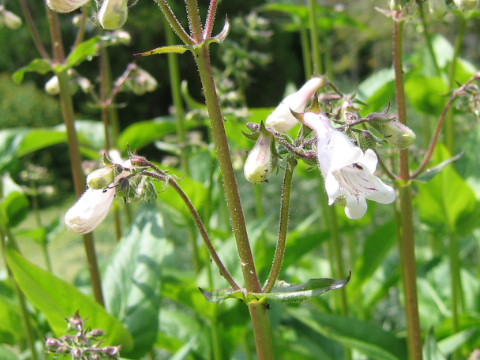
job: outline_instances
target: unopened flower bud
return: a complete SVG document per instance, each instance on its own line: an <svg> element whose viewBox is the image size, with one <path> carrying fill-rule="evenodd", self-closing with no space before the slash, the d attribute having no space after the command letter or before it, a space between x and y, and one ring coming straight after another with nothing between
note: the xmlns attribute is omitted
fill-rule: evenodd
<svg viewBox="0 0 480 360"><path fill-rule="evenodd" d="M455 5L462 11L465 12L472 10L474 10L478 5L478 0L454 0Z"/></svg>
<svg viewBox="0 0 480 360"><path fill-rule="evenodd" d="M261 132L259 137L253 148L248 155L247 159L244 166L244 175L249 182L258 183L266 181L273 169L273 155L271 150L272 142L272 136Z"/></svg>
<svg viewBox="0 0 480 360"><path fill-rule="evenodd" d="M289 130L297 124L297 119L292 115L291 110L299 113L304 112L306 105L310 101L317 90L325 84L325 79L322 77L317 77L309 80L296 92L287 96L267 118L264 126L269 127L281 132L285 132Z"/></svg>
<svg viewBox="0 0 480 360"><path fill-rule="evenodd" d="M62 345L60 341L58 339L52 338L47 338L45 341L45 345L47 350L50 351L55 351Z"/></svg>
<svg viewBox="0 0 480 360"><path fill-rule="evenodd" d="M77 359L80 360L82 357L82 350L79 348L74 348L73 350L72 348L71 354L73 359Z"/></svg>
<svg viewBox="0 0 480 360"><path fill-rule="evenodd" d="M389 121L391 122L381 124L379 127L379 130L382 134L387 142L399 149L405 149L414 143L416 136L414 132L410 128L403 124L397 121Z"/></svg>
<svg viewBox="0 0 480 360"><path fill-rule="evenodd" d="M114 181L114 168L110 166L105 167L92 171L87 177L87 184L89 188L97 190L106 188L109 185Z"/></svg>
<svg viewBox="0 0 480 360"><path fill-rule="evenodd" d="M148 72L138 67L133 69L128 80L125 82L126 86L132 90L134 94L141 96L147 92L152 92L157 88L158 84L155 78L151 76Z"/></svg>
<svg viewBox="0 0 480 360"><path fill-rule="evenodd" d="M104 0L100 9L98 13L98 19L100 24L104 29L109 30L114 30L119 28L123 26L127 20L128 12L127 0Z"/></svg>
<svg viewBox="0 0 480 360"><path fill-rule="evenodd" d="M75 81L83 92L85 93L89 93L93 88L93 86L91 82L86 78L84 77L77 77L75 80Z"/></svg>
<svg viewBox="0 0 480 360"><path fill-rule="evenodd" d="M11 29L14 30L19 28L22 24L22 20L20 17L13 13L7 10L3 10L3 20L6 26Z"/></svg>
<svg viewBox="0 0 480 360"><path fill-rule="evenodd" d="M105 332L103 330L99 329L94 329L87 333L87 337L96 338L96 337L100 337L105 335Z"/></svg>
<svg viewBox="0 0 480 360"><path fill-rule="evenodd" d="M117 356L119 354L120 350L120 346L112 346L104 348L104 353L110 356Z"/></svg>
<svg viewBox="0 0 480 360"><path fill-rule="evenodd" d="M443 18L447 12L447 6L445 0L429 0L428 2L429 10L430 14L435 17L439 19Z"/></svg>
<svg viewBox="0 0 480 360"><path fill-rule="evenodd" d="M47 5L54 11L62 13L66 13L71 12L77 9L87 3L90 0L47 0Z"/></svg>
<svg viewBox="0 0 480 360"><path fill-rule="evenodd" d="M60 90L58 78L57 76L53 76L52 78L48 80L44 87L47 94L52 95L58 95L60 92Z"/></svg>
<svg viewBox="0 0 480 360"><path fill-rule="evenodd" d="M358 135L358 144L362 151L367 151L365 150L370 149L374 150L376 146L376 141L371 132L366 130L362 130Z"/></svg>
<svg viewBox="0 0 480 360"><path fill-rule="evenodd" d="M111 34L112 44L119 44L126 45L130 44L131 40L131 35L126 31L120 29L118 30L117 30Z"/></svg>

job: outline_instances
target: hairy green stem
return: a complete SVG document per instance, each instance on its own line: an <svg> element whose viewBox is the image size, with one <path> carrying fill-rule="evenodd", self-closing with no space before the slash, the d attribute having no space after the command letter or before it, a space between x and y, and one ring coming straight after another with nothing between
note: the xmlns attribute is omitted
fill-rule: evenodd
<svg viewBox="0 0 480 360"><path fill-rule="evenodd" d="M185 44L190 45L194 45L195 41L188 34L182 26L171 9L166 0L156 0L156 1L163 13L169 24L177 35Z"/></svg>
<svg viewBox="0 0 480 360"><path fill-rule="evenodd" d="M256 217L259 219L263 218L264 214L264 211L262 199L262 193L261 188L259 184L252 184L253 190L254 190L255 204L255 209Z"/></svg>
<svg viewBox="0 0 480 360"><path fill-rule="evenodd" d="M63 118L65 123L67 133L69 156L70 154L71 167L75 190L77 198L81 196L85 190L85 178L81 166L81 160L78 140L74 123L74 116L73 103L69 88L69 83L68 76L65 71L57 74L60 90L60 100ZM101 285L100 274L93 239L93 233L83 235L83 242L86 253L92 288L96 301L103 306L104 302ZM57 14L46 7L52 43L55 62L59 64L63 63L65 57Z"/></svg>
<svg viewBox="0 0 480 360"><path fill-rule="evenodd" d="M272 290L280 272L284 256L288 229L288 223L290 199L291 190L293 173L297 163L297 161L293 158L287 162L282 190L279 226L278 237L273 261L269 275L262 291L266 293L270 292Z"/></svg>
<svg viewBox="0 0 480 360"><path fill-rule="evenodd" d="M459 58L461 49L465 35L467 24L467 20L461 16L459 28L456 36L454 48L454 53L452 61L450 65L449 73L449 77L448 88L451 92L455 86L456 68L456 64ZM446 146L450 153L453 154L455 146L455 134L454 117L453 110L450 110L447 114L446 120L445 135L445 139Z"/></svg>
<svg viewBox="0 0 480 360"><path fill-rule="evenodd" d="M323 72L319 42L318 30L316 20L316 0L308 0L309 16L309 22L311 45L312 55L312 59L314 66L313 73L317 75L322 74Z"/></svg>
<svg viewBox="0 0 480 360"><path fill-rule="evenodd" d="M401 217L401 245L402 277L405 294L409 350L409 359L422 360L422 347L417 295L415 254L412 201L410 185L410 177L407 150L400 150L400 183L398 187ZM393 59L395 75L395 93L398 115L398 120L405 125L407 121L406 114L406 107L404 85L403 62L403 21L394 21L393 46Z"/></svg>

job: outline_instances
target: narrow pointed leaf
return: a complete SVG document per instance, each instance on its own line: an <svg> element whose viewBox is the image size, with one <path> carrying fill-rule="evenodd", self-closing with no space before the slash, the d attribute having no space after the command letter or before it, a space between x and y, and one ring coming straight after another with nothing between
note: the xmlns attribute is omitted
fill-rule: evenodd
<svg viewBox="0 0 480 360"><path fill-rule="evenodd" d="M12 76L13 81L18 84L22 82L24 78L25 73L30 72L36 72L41 74L45 74L52 70L52 65L48 60L44 59L34 59L27 65L14 72Z"/></svg>
<svg viewBox="0 0 480 360"><path fill-rule="evenodd" d="M26 260L12 248L5 251L8 265L14 276L15 280L28 300L43 313L56 336L65 335L66 325L66 318L79 311L81 316L88 319L88 325L92 328L103 329L106 333L105 341L106 345L122 345L122 349L127 351L132 348L132 337L122 326L120 322L111 315L106 312L104 308L91 298L82 293L74 286L58 278Z"/></svg>
<svg viewBox="0 0 480 360"><path fill-rule="evenodd" d="M230 24L228 18L226 18L224 26L221 32L215 36L212 40L215 42L220 43L224 41L228 35L230 30Z"/></svg>
<svg viewBox="0 0 480 360"><path fill-rule="evenodd" d="M175 53L182 54L188 50L191 50L191 48L187 46L183 45L173 45L171 46L165 46L156 48L152 50L141 53L138 53L134 55L137 56L147 56L159 54Z"/></svg>

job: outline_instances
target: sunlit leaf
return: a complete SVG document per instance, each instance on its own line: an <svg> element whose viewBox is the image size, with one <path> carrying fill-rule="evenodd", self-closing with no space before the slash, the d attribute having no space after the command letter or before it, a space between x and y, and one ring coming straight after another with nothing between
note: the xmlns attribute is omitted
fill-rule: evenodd
<svg viewBox="0 0 480 360"><path fill-rule="evenodd" d="M34 72L39 73L43 75L52 70L52 66L49 60L43 59L34 59L27 65L21 68L15 72L12 76L14 82L18 84L22 82L24 78L25 73L30 72Z"/></svg>
<svg viewBox="0 0 480 360"><path fill-rule="evenodd" d="M135 54L135 56L147 56L159 54L163 54L174 53L181 54L191 49L189 46L183 45L172 45L170 46L164 46L156 48L155 49L140 53Z"/></svg>
<svg viewBox="0 0 480 360"><path fill-rule="evenodd" d="M28 199L24 193L18 192L12 192L0 201L0 216L2 223L11 228L16 226L22 222L26 217L28 213L29 207L29 203Z"/></svg>
<svg viewBox="0 0 480 360"><path fill-rule="evenodd" d="M132 348L133 342L131 335L124 329L119 321L105 311L103 307L96 302L91 298L83 294L72 285L56 277L48 272L29 262L25 259L13 249L7 249L6 254L7 261L17 283L28 300L38 309L43 313L56 336L60 336L66 333L66 318L79 311L81 316L88 318L88 325L92 328L99 328L106 332L105 344L109 345L122 345L123 350L128 351Z"/></svg>
<svg viewBox="0 0 480 360"><path fill-rule="evenodd" d="M61 72L74 67L82 62L86 60L91 60L93 57L98 55L99 48L99 43L101 39L98 35L91 38L82 42L76 46L74 50L70 53L67 59L65 64L58 68L57 71Z"/></svg>

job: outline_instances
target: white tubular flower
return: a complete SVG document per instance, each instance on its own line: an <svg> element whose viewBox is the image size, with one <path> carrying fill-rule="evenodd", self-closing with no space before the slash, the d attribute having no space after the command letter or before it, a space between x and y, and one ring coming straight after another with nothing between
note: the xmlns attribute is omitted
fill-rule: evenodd
<svg viewBox="0 0 480 360"><path fill-rule="evenodd" d="M296 92L287 96L267 118L265 122L265 126L281 132L285 132L289 130L297 124L297 119L292 115L291 110L298 112L303 112L307 104L312 98L316 91L326 83L323 77L317 77L309 80Z"/></svg>
<svg viewBox="0 0 480 360"><path fill-rule="evenodd" d="M345 212L346 216L351 219L358 219L364 216L367 210L366 199L385 204L395 201L395 192L393 188L383 183L379 178L374 175L378 160L376 155L370 148L364 152L358 147L343 133L333 128L330 124L329 119L320 114L306 113L303 118L304 124L316 131L317 139L318 162L325 181L325 185L329 200L329 206L340 197L344 197L346 201Z"/></svg>
<svg viewBox="0 0 480 360"><path fill-rule="evenodd" d="M111 188L101 189L98 190L88 189L68 211L65 216L65 222L68 230L78 234L85 234L92 231L104 220L112 205L115 194L115 187Z"/></svg>
<svg viewBox="0 0 480 360"><path fill-rule="evenodd" d="M71 12L77 9L86 4L89 0L47 0L47 5L54 11L62 13L66 13Z"/></svg>
<svg viewBox="0 0 480 360"><path fill-rule="evenodd" d="M104 0L98 13L98 19L100 24L104 29L109 30L114 30L119 28L123 26L127 20L128 12L128 4L127 0Z"/></svg>

